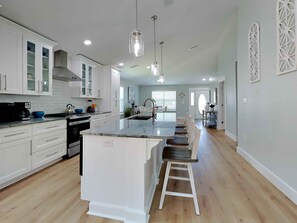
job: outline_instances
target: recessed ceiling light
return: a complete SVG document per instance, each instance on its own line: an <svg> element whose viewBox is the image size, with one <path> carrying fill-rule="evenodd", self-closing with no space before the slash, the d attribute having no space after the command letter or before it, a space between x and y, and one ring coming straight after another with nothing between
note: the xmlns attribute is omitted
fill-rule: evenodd
<svg viewBox="0 0 297 223"><path fill-rule="evenodd" d="M206 78L201 79L204 81L206 81Z"/></svg>
<svg viewBox="0 0 297 223"><path fill-rule="evenodd" d="M122 63L117 64L120 66L124 66L124 63L120 62Z"/></svg>
<svg viewBox="0 0 297 223"><path fill-rule="evenodd" d="M215 79L211 77L210 76L209 81L213 81Z"/></svg>
<svg viewBox="0 0 297 223"><path fill-rule="evenodd" d="M0 4L0 8L4 6Z"/></svg>
<svg viewBox="0 0 297 223"><path fill-rule="evenodd" d="M147 69L150 69L151 67L152 66L147 66Z"/></svg>
<svg viewBox="0 0 297 223"><path fill-rule="evenodd" d="M198 45L197 45L190 47L189 50L192 50L198 47Z"/></svg>
<svg viewBox="0 0 297 223"><path fill-rule="evenodd" d="M85 40L84 43L86 45L91 45L93 43L89 40Z"/></svg>

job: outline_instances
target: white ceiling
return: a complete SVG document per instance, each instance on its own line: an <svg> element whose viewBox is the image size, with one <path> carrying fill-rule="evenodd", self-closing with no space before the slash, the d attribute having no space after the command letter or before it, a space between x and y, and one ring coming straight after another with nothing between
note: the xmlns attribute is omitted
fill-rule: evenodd
<svg viewBox="0 0 297 223"><path fill-rule="evenodd" d="M149 85L157 84L146 67L153 62L153 23L151 19L151 15L157 15L156 26L157 42L164 41L163 50L163 69L166 76L166 84L203 84L202 78L214 77L217 72L217 54L219 47L218 41L237 6L238 0L175 0L171 6L164 6L164 0L138 0L139 10L139 27L144 36L145 46L145 55L140 58L135 58L128 53L128 35L135 27L135 0L14 0L0 0L3 6L0 10L1 15L35 31L57 42L58 47L75 54L83 54L103 64L116 65L121 61L126 64L122 69L122 77L131 80L137 84ZM88 48L82 44L84 39L90 39L93 43ZM160 47L158 43L157 50L157 59L160 63ZM189 52L189 47L197 45L200 46ZM129 68L137 64L136 68Z"/></svg>

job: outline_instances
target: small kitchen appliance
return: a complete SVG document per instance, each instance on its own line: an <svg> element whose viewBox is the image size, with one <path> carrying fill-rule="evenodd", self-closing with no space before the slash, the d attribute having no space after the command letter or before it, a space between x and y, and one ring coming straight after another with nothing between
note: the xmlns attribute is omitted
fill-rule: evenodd
<svg viewBox="0 0 297 223"><path fill-rule="evenodd" d="M13 103L0 103L0 122L7 122L20 121L29 120L30 118L30 114L29 110L31 107L31 103L29 102L17 102Z"/></svg>
<svg viewBox="0 0 297 223"><path fill-rule="evenodd" d="M30 113L29 109L31 108L31 103L29 102L17 102L13 103L15 104L15 109L16 115L18 120L29 120L30 118Z"/></svg>

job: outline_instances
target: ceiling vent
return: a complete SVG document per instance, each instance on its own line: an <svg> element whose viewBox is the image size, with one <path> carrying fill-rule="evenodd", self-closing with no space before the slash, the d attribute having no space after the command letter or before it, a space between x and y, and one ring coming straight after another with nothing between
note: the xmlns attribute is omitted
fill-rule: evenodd
<svg viewBox="0 0 297 223"><path fill-rule="evenodd" d="M134 65L129 68L132 68L139 67L137 66L139 65Z"/></svg>
<svg viewBox="0 0 297 223"><path fill-rule="evenodd" d="M192 50L198 48L198 45L197 45L190 47L189 50Z"/></svg>
<svg viewBox="0 0 297 223"><path fill-rule="evenodd" d="M170 6L174 3L174 0L164 0L164 5L165 7Z"/></svg>

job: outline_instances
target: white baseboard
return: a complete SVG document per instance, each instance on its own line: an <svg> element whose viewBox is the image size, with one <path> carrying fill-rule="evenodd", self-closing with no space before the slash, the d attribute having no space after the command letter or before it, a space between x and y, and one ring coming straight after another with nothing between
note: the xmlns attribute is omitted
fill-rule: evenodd
<svg viewBox="0 0 297 223"><path fill-rule="evenodd" d="M237 137L231 133L229 131L225 130L225 134L234 141L236 142L237 141Z"/></svg>
<svg viewBox="0 0 297 223"><path fill-rule="evenodd" d="M243 150L242 148L238 147L237 148L237 152L249 163L258 171L268 180L276 187L282 192L291 200L297 205L297 191L290 186L285 182L264 166L253 157Z"/></svg>
<svg viewBox="0 0 297 223"><path fill-rule="evenodd" d="M89 210L86 214L117 220L122 221L125 223L148 223L148 216L142 211L127 208L123 206L114 205L110 204L105 204L97 202L93 202L91 201L89 205Z"/></svg>

